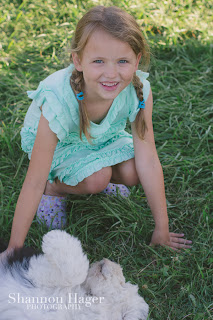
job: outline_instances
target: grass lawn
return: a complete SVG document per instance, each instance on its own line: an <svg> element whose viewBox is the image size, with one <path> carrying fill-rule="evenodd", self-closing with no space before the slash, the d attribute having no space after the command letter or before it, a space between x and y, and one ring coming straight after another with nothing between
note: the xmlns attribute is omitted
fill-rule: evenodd
<svg viewBox="0 0 213 320"><path fill-rule="evenodd" d="M28 168L28 158L20 148L20 132L26 112L31 101L27 98L26 91L36 89L40 81L51 73L69 64L69 46L77 21L90 7L100 4L120 6L135 16L149 42L152 53L151 63L148 71L154 97L153 121L157 151L163 168L171 231L184 233L186 238L193 241L192 249L181 252L173 252L161 247L150 248L149 243L154 225L153 220L142 186L132 187L130 199L108 198L101 194L88 196L71 196L69 203L69 225L66 230L80 239L91 261L106 257L118 262L122 265L126 279L138 284L140 292L150 307L149 319L160 320L176 320L181 319L194 320L213 319L212 286L213 279L212 274L213 257L212 252L213 239L212 232L213 223L212 208L212 153L210 149L212 141L211 125L213 112L212 105L213 98L212 89L213 82L212 73L213 59L211 5L211 1L191 0L144 1L130 0L95 1L59 0L17 1L2 0L0 6L0 22L1 26L0 41L0 188L0 234L8 241L17 199ZM26 239L26 245L40 247L42 237L47 230L34 221Z"/></svg>

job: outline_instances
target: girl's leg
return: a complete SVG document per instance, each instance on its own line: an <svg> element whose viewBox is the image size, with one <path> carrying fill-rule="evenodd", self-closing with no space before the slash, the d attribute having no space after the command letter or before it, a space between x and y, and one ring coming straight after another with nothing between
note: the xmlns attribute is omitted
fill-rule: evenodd
<svg viewBox="0 0 213 320"><path fill-rule="evenodd" d="M70 186L63 183L58 180L52 184L47 181L46 187L39 206L37 212L37 217L39 221L44 221L48 227L52 226L52 228L60 228L66 224L66 207L64 195L65 196L68 194L93 194L98 193L104 190L107 194L116 194L116 187L114 184L112 190L107 190L105 189L109 184L110 181L114 183L121 183L130 186L137 184L139 181L135 167L135 163L134 159L129 160L111 167L106 167L86 178L76 186ZM128 190L124 185L119 185L120 192L124 197L128 196ZM126 188L127 190L123 190Z"/></svg>
<svg viewBox="0 0 213 320"><path fill-rule="evenodd" d="M133 157L131 160L125 161L114 166L112 166L112 174L111 181L112 183L123 184L129 186L133 186L138 184L139 183L140 183L136 169L135 164L135 160Z"/></svg>
<svg viewBox="0 0 213 320"><path fill-rule="evenodd" d="M133 186L139 183L139 179L136 171L135 164L135 160L134 158L127 161L125 161L114 166L112 166L112 174L111 183L109 183L107 187L103 192L109 195L117 195L117 189L119 190L118 191L122 197L129 197L130 192L128 188L125 186Z"/></svg>
<svg viewBox="0 0 213 320"><path fill-rule="evenodd" d="M63 183L58 180L52 184L47 181L47 184L44 193L45 195L58 196L63 196L67 194L93 194L98 193L104 190L107 186L110 181L117 184L123 184L128 186L132 186L139 183L139 179L136 171L135 164L135 160L134 158L127 161L118 164L111 167L106 167L86 178L76 186L70 186Z"/></svg>
<svg viewBox="0 0 213 320"><path fill-rule="evenodd" d="M86 178L76 186L70 186L63 183L58 180L52 184L47 181L46 187L37 211L37 218L39 222L43 221L49 229L50 225L53 229L57 228L61 229L62 227L66 225L66 205L65 196L68 194L92 194L101 192L108 184L111 178L112 172L112 167L106 167Z"/></svg>
<svg viewBox="0 0 213 320"><path fill-rule="evenodd" d="M46 187L44 193L45 195L58 196L64 196L67 194L93 194L101 192L107 186L111 179L112 173L112 168L110 167L104 167L106 168L103 168L99 171L94 173L90 176L86 178L76 186L72 186L66 185L67 184L60 182L57 178L56 182L52 183L52 184L47 181Z"/></svg>

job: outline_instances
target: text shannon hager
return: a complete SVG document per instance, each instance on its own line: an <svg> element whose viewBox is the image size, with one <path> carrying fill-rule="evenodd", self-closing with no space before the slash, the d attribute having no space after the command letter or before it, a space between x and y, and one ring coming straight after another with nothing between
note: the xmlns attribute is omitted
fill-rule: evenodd
<svg viewBox="0 0 213 320"><path fill-rule="evenodd" d="M47 296L23 296L19 293L10 293L9 296L8 303L13 304L13 303L24 304L61 304L65 303L72 304L83 304L87 307L90 307L92 303L93 304L102 303L104 299L104 297L89 296L80 296L76 293L68 293L66 297L51 296L45 297Z"/></svg>

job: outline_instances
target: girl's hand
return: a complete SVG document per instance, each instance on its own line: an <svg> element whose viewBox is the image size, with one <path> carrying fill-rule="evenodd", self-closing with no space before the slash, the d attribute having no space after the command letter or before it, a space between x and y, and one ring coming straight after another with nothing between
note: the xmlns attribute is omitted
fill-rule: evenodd
<svg viewBox="0 0 213 320"><path fill-rule="evenodd" d="M190 244L193 242L191 240L187 240L183 238L184 234L173 233L165 232L167 233L155 229L153 233L150 245L159 245L166 246L176 251L180 249L184 249L191 248Z"/></svg>

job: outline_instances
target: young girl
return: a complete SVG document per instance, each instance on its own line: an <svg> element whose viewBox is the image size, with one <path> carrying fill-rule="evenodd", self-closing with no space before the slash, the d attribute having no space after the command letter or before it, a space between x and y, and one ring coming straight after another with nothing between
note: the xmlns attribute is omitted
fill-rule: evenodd
<svg viewBox="0 0 213 320"><path fill-rule="evenodd" d="M38 90L27 93L33 101L27 113L21 134L23 150L29 154L30 162L26 177L18 200L13 221L11 236L8 249L23 246L27 234L36 211L38 221L43 220L49 226L61 228L66 222L66 215L65 196L69 194L95 194L103 191L108 194L115 194L119 190L122 196L128 196L129 192L126 186L131 186L141 183L147 197L155 222L155 227L150 244L159 244L168 246L176 250L180 248L188 248L191 241L183 239L183 234L169 233L163 174L156 150L152 124L152 93L147 79L148 73L137 70L140 60L146 65L149 61L149 50L139 27L133 17L117 7L96 6L86 13L78 23L72 45L72 51L71 55L73 63L69 67L54 73L39 83ZM125 128L127 119L131 122L132 135L126 132Z"/></svg>

